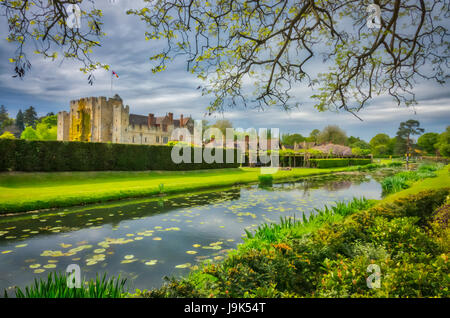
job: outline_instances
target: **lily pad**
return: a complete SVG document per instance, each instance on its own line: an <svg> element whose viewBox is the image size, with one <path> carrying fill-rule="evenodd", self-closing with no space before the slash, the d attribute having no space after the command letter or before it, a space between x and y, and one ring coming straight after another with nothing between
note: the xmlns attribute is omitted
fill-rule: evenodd
<svg viewBox="0 0 450 318"><path fill-rule="evenodd" d="M150 266L155 265L157 262L157 260L151 260L147 262L145 262L145 265Z"/></svg>

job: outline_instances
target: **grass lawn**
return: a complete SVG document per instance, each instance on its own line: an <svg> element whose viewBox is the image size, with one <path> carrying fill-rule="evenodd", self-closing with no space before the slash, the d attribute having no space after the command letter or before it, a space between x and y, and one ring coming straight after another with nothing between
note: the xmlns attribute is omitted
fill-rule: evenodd
<svg viewBox="0 0 450 318"><path fill-rule="evenodd" d="M222 169L178 172L166 171L112 172L65 172L43 173L0 173L0 213L18 212L57 207L62 207L135 197L154 195L162 193L170 194L216 187L224 187L241 184L257 182L260 172L260 168L239 168L235 169ZM297 168L290 170L280 170L272 176L274 180L286 180L315 175L352 170L357 167L343 167L339 168L320 169L312 168Z"/></svg>

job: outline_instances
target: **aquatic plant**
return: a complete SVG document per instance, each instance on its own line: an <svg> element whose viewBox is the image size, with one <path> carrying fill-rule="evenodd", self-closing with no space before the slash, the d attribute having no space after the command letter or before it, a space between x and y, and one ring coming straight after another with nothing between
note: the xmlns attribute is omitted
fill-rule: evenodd
<svg viewBox="0 0 450 318"><path fill-rule="evenodd" d="M273 179L272 175L269 174L265 175L258 175L259 185L263 187L266 186L272 186L273 184Z"/></svg>
<svg viewBox="0 0 450 318"><path fill-rule="evenodd" d="M33 285L25 287L25 289L16 288L15 295L18 298L120 298L128 291L125 289L126 279L121 279L119 274L118 278L112 277L107 279L105 273L101 278L98 274L95 280L90 280L83 283L81 288L69 288L67 282L67 276L63 273L54 272L49 274L46 280L44 279L35 279ZM8 297L6 290L3 296Z"/></svg>

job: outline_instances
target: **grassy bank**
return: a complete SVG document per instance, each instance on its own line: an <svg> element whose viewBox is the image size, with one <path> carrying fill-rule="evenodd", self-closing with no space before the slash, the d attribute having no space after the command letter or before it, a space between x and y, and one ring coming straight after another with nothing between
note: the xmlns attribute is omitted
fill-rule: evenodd
<svg viewBox="0 0 450 318"><path fill-rule="evenodd" d="M448 220L450 212L450 189L448 166L438 172L436 177L414 183L409 189L397 193L375 203L364 200L355 200L347 204L339 203L334 207L322 210L314 217L297 221L285 219L281 223L261 226L255 233L248 233L248 238L222 262L215 264L205 264L183 279L171 279L161 288L149 291L139 292L133 296L148 297L449 297L449 262L450 246ZM373 271L367 272L370 264L379 266L381 276L379 288L368 288L367 279Z"/></svg>
<svg viewBox="0 0 450 318"><path fill-rule="evenodd" d="M225 169L176 172L167 171L135 172L73 172L67 173L63 172L49 173L0 173L0 214L77 205L161 194L172 194L217 187L226 187L238 184L257 182L260 175L260 168L237 168L235 169ZM297 168L290 170L281 170L272 175L274 182L298 179L304 177L346 171L359 170L361 166L323 169L307 168Z"/></svg>

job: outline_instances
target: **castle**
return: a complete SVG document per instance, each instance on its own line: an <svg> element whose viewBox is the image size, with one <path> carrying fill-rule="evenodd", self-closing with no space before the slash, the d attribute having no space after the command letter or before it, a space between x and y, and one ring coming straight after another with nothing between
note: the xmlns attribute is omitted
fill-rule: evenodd
<svg viewBox="0 0 450 318"><path fill-rule="evenodd" d="M124 107L122 99L117 94L112 98L106 99L106 97L94 97L84 98L70 102L70 112L63 111L58 113L57 139L63 141L81 141L122 143L141 144L166 144L171 138L173 130L177 128L187 128L192 134L195 121L190 117L184 118L182 114L179 119L173 119L173 113L169 113L162 117L155 117L153 113L147 116L132 114L129 113L129 106ZM182 134L179 139L183 140Z"/></svg>

